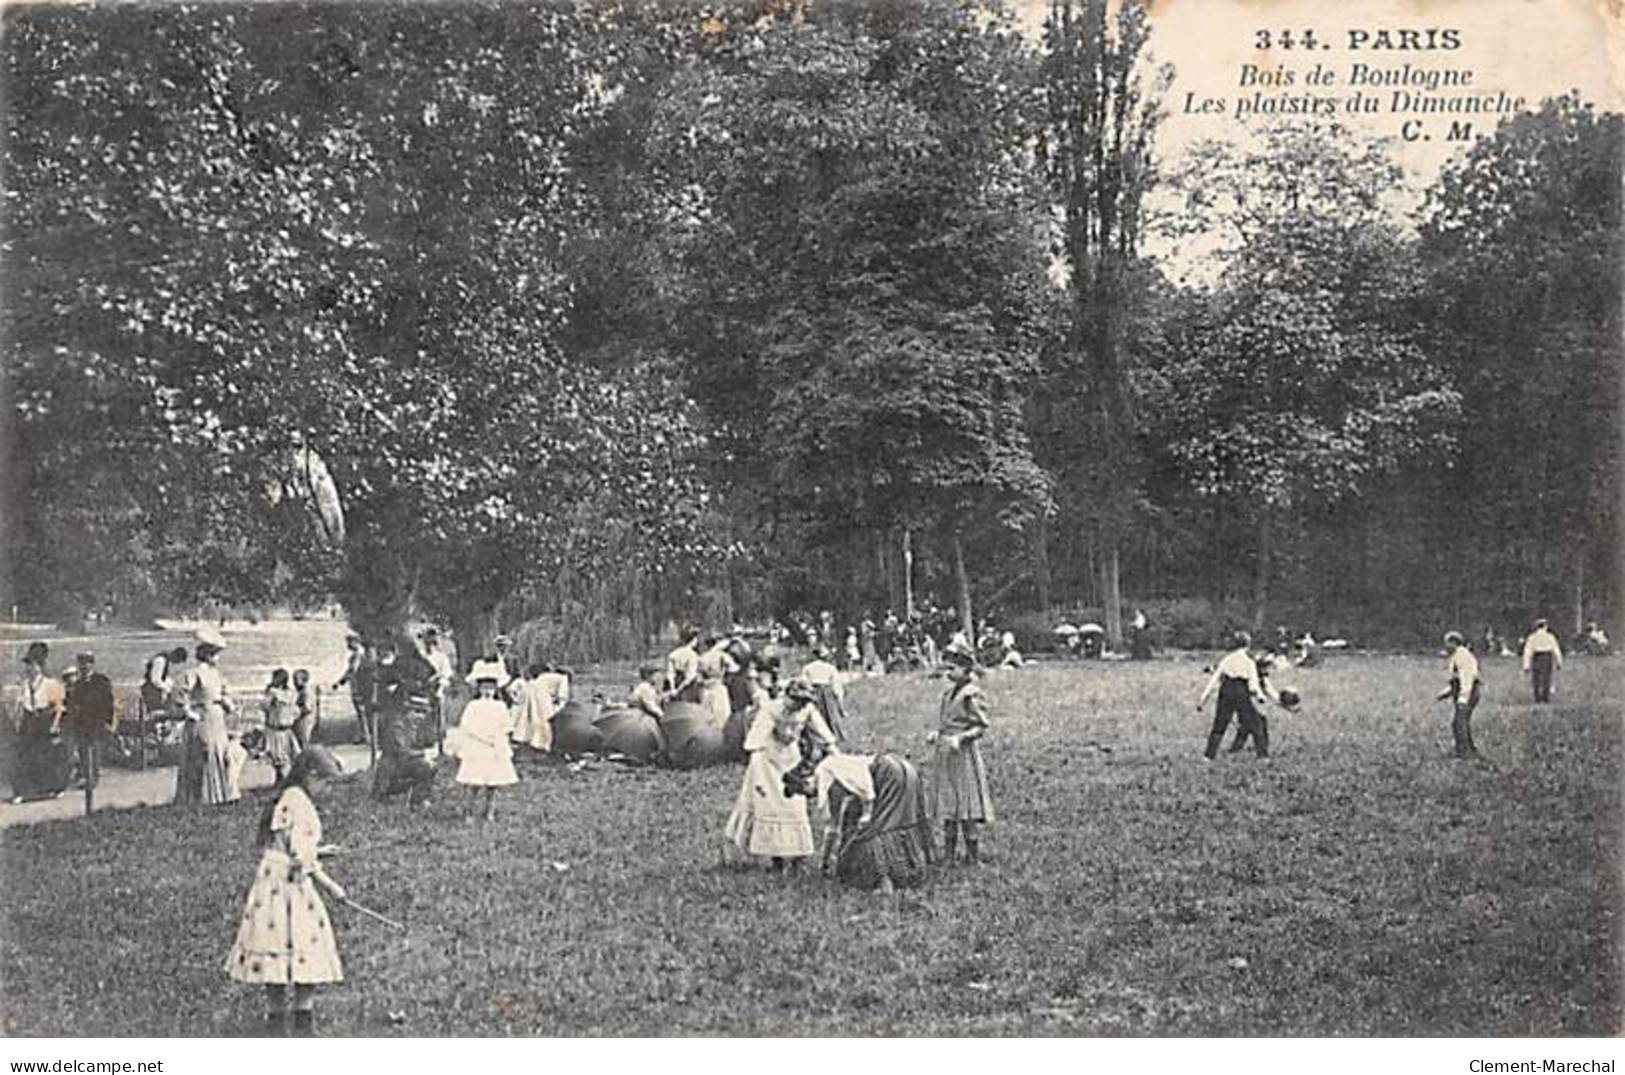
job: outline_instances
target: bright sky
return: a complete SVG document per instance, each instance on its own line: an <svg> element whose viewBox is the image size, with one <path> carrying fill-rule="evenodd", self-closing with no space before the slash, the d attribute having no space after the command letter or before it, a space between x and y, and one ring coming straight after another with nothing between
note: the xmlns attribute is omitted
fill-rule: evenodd
<svg viewBox="0 0 1625 1075"><path fill-rule="evenodd" d="M1625 111L1625 12L1621 0L1342 0L1162 0L1155 4L1151 49L1157 61L1174 64L1176 75L1167 100L1170 114L1161 131L1162 151L1175 154L1200 137L1244 137L1245 122L1234 118L1235 98L1262 90L1266 96L1331 95L1341 104L1354 89L1345 82L1354 62L1372 69L1471 70L1472 85L1442 90L1440 95L1484 95L1503 90L1535 107L1540 99L1575 88L1600 106ZM1475 131L1494 128L1494 116L1391 114L1393 86L1377 90L1383 114L1352 117L1340 108L1337 119L1396 140L1396 155L1415 178L1430 180L1442 161L1465 145L1445 141L1451 119L1472 121ZM1378 49L1378 31L1387 29L1390 44L1399 45L1398 30L1427 31L1456 30L1457 49ZM1292 87L1240 87L1243 65L1267 68L1272 57L1276 66L1296 71ZM1257 49L1256 31L1291 31L1295 40L1312 29L1320 49ZM1224 114L1185 114L1186 93L1202 98L1227 98ZM1028 26L1041 26L1049 0L1013 0ZM1338 78L1331 87L1306 87L1303 80L1318 61ZM1400 141L1405 119L1422 119L1429 140ZM1361 50L1350 49L1351 31L1370 34Z"/></svg>
<svg viewBox="0 0 1625 1075"><path fill-rule="evenodd" d="M1206 137L1245 142L1250 126L1283 118L1237 117L1238 107L1283 106L1312 94L1336 108L1328 117L1359 132L1390 139L1394 158L1407 172L1407 186L1417 192L1432 181L1444 160L1467 149L1471 140L1450 140L1451 123L1471 123L1473 136L1493 132L1499 113L1420 113L1412 110L1419 99L1522 97L1527 108L1538 108L1540 100L1575 89L1602 109L1625 110L1625 0L1261 0L1154 0L1151 51L1156 62L1173 64L1176 78L1164 102L1169 114L1159 133L1159 153L1170 165L1193 143ZM1050 0L1011 0L1025 25L1038 33ZM1245 67L1291 73L1291 85L1239 85ZM1378 102L1378 114L1348 113L1347 99L1358 89ZM1355 64L1364 64L1367 76L1401 80L1398 84L1352 87ZM1309 76L1318 63L1336 79L1331 85L1307 85ZM1457 81L1431 92L1410 83L1430 78ZM1270 32L1270 49L1259 49L1258 31ZM1282 31L1289 31L1295 48L1280 48ZM1313 31L1315 48L1302 48L1304 31ZM1209 113L1198 111L1210 99Z"/></svg>

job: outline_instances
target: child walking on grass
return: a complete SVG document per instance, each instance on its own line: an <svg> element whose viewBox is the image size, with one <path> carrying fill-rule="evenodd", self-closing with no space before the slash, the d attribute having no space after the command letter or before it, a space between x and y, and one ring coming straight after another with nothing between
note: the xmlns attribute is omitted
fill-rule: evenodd
<svg viewBox="0 0 1625 1075"><path fill-rule="evenodd" d="M314 990L317 985L342 981L342 970L330 921L317 885L342 901L346 891L326 874L317 856L323 832L315 804L328 782L341 774L338 762L329 751L318 746L301 753L277 786L260 819L257 840L261 858L235 940L225 961L225 971L235 981L265 986L268 1007L267 1028L271 1036L286 1033L291 988L292 1026L295 1036L314 1035Z"/></svg>
<svg viewBox="0 0 1625 1075"><path fill-rule="evenodd" d="M471 788L471 800L478 799L483 789L483 818L488 821L494 818L494 793L497 788L517 784L518 777L513 764L510 740L512 717L509 707L498 695L498 682L494 676L482 675L476 679L477 696L466 705L460 722L457 746L460 763L456 781Z"/></svg>

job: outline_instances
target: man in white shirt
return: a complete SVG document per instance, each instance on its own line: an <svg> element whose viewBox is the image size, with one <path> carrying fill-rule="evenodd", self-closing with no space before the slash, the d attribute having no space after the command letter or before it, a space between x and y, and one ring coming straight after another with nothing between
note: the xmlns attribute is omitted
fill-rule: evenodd
<svg viewBox="0 0 1625 1075"><path fill-rule="evenodd" d="M1554 671L1562 667L1562 652L1558 639L1548 628L1548 621L1539 618L1534 625L1534 630L1525 641L1522 656L1523 672L1531 677L1535 703L1549 703Z"/></svg>
<svg viewBox="0 0 1625 1075"><path fill-rule="evenodd" d="M841 693L838 668L831 662L829 650L820 645L814 652L813 660L804 665L799 678L811 685L829 687L835 690L837 694Z"/></svg>
<svg viewBox="0 0 1625 1075"><path fill-rule="evenodd" d="M1238 719L1243 743L1248 738L1252 738L1258 758L1268 757L1268 737L1267 724L1260 710L1268 702L1259 678L1257 664L1249 653L1251 638L1247 632L1241 631L1234 636L1232 650L1219 662L1197 703L1198 712L1203 710L1209 697L1217 691L1215 718L1208 739L1205 756L1210 761L1215 759L1232 718Z"/></svg>
<svg viewBox="0 0 1625 1075"><path fill-rule="evenodd" d="M1452 732L1456 759L1475 758L1478 753L1473 743L1470 726L1471 716L1481 697L1481 681L1478 661L1466 644L1460 632L1452 631L1443 636L1448 654L1449 687L1438 697L1451 699L1453 704Z"/></svg>

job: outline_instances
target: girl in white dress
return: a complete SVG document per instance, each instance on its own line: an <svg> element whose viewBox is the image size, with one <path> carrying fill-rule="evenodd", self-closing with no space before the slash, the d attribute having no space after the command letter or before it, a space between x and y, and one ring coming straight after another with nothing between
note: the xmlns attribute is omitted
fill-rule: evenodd
<svg viewBox="0 0 1625 1075"><path fill-rule="evenodd" d="M743 746L750 759L735 804L724 830L725 838L746 855L771 859L773 870L780 871L815 853L805 797L787 793L783 777L803 759L801 743L804 732L819 740L827 750L835 741L813 702L813 688L799 679L788 686L784 701L772 700L758 707Z"/></svg>
<svg viewBox="0 0 1625 1075"><path fill-rule="evenodd" d="M484 791L483 818L488 821L494 817L494 793L496 788L516 784L518 777L512 762L510 739L512 717L509 708L497 695L498 684L495 677L486 675L476 679L477 696L466 705L461 718L457 746L460 764L455 781L470 787L472 799Z"/></svg>
<svg viewBox="0 0 1625 1075"><path fill-rule="evenodd" d="M343 974L329 917L317 889L318 884L338 900L346 899L346 891L326 874L317 856L323 829L312 797L318 798L327 781L341 774L338 762L327 749L315 745L295 759L260 818L257 843L263 852L235 940L225 961L225 971L235 981L266 986L269 1031L279 1035L287 1025L288 987L292 987L293 1033L304 1037L314 1033L313 1006L315 985L342 982Z"/></svg>

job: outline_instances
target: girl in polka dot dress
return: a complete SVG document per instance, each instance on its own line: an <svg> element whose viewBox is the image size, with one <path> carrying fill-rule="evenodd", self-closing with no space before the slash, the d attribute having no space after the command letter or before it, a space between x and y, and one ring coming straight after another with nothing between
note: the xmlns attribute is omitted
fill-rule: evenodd
<svg viewBox="0 0 1625 1075"><path fill-rule="evenodd" d="M312 798L341 771L337 761L327 749L316 746L297 756L261 818L257 843L263 852L225 968L232 980L266 986L269 1032L275 1036L286 1028L290 986L294 1034L305 1037L314 1033L313 1006L315 985L342 981L342 971L329 916L317 889L318 884L338 900L345 900L345 890L326 874L318 858L322 826Z"/></svg>

